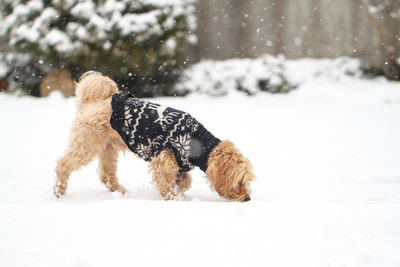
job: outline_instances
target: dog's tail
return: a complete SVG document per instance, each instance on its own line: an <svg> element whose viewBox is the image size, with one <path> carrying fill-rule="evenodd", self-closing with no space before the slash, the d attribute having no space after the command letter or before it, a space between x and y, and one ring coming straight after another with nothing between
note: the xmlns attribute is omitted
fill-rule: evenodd
<svg viewBox="0 0 400 267"><path fill-rule="evenodd" d="M115 82L107 76L103 76L100 72L92 71L87 71L80 77L78 83L76 83L76 101L77 105L95 102L100 100L104 100L110 97L114 94L118 92L118 89Z"/></svg>

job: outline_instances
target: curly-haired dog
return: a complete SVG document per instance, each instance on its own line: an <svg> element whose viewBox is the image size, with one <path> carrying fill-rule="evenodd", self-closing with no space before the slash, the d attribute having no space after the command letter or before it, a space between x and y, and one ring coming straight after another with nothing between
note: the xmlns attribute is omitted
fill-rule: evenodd
<svg viewBox="0 0 400 267"><path fill-rule="evenodd" d="M249 184L255 177L252 171L252 165L229 140L221 141L210 133L195 119L187 113L171 108L138 99L127 93L119 93L114 81L98 72L91 71L83 74L77 84L76 91L76 116L73 122L70 136L69 145L64 154L57 162L56 171L57 178L54 188L54 193L57 198L65 194L69 177L72 172L87 164L97 157L99 161L98 171L100 179L111 192L118 191L123 194L127 191L118 181L116 174L118 155L120 151L131 150L139 157L149 162L154 182L164 200L168 200L189 189L191 185L191 178L189 171L197 166L204 171L212 187L220 196L233 201L246 201L250 200Z"/></svg>

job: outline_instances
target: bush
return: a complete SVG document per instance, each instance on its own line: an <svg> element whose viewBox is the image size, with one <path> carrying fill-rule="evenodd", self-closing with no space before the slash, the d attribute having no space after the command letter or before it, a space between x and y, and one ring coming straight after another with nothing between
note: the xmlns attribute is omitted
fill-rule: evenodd
<svg viewBox="0 0 400 267"><path fill-rule="evenodd" d="M327 83L345 81L353 79L360 79L365 77L359 59L346 57L340 57L332 59L315 59L307 58L291 60L287 60L282 56L275 57L270 55L265 55L254 59L233 59L217 61L213 60L205 60L193 65L184 71L176 86L178 94L198 93L216 96L225 95L233 91L239 91L249 95L253 95L260 92L279 93L287 93L310 82L318 81L323 83Z"/></svg>
<svg viewBox="0 0 400 267"><path fill-rule="evenodd" d="M129 1L125 0L102 0L98 1L90 0L3 0L0 4L0 35L16 52L29 55L34 66L38 61L53 68L65 67L71 70L76 76L89 69L95 69L113 77L123 89L129 90L140 96L144 95L149 96L157 94L170 94L169 89L167 85L176 79L178 70L183 61L185 47L196 39L191 32L195 29L194 0L172 0L168 1L146 0ZM31 86L28 81L21 81L21 85L27 87Z"/></svg>
<svg viewBox="0 0 400 267"><path fill-rule="evenodd" d="M229 91L236 90L240 91L248 95L253 95L260 91L266 91L272 93L286 93L295 88L296 86L290 83L286 77L284 65L285 61L283 56L275 57L269 55L265 55L256 59L233 59L220 61L210 60L206 60L193 65L183 72L181 77L176 87L179 94L185 94L193 92L202 93L214 96L226 95Z"/></svg>
<svg viewBox="0 0 400 267"><path fill-rule="evenodd" d="M29 94L35 96L39 96L39 85L44 76L44 73L48 73L52 68L41 60L35 61L30 54L12 53L0 53L0 78L8 80L9 84L9 90L14 91L18 90L20 93Z"/></svg>

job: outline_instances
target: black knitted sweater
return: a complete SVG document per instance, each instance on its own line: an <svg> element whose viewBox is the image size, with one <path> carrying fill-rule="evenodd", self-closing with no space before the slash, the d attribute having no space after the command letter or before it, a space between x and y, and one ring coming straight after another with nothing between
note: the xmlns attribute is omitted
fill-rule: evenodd
<svg viewBox="0 0 400 267"><path fill-rule="evenodd" d="M129 149L140 157L147 161L155 157L163 150L168 148L174 155L182 173L190 170L197 166L202 170L206 172L208 157L211 152L221 141L208 131L195 119L187 113L168 107L138 99L127 93L119 93L112 96L112 113L110 121L112 128L117 131Z"/></svg>

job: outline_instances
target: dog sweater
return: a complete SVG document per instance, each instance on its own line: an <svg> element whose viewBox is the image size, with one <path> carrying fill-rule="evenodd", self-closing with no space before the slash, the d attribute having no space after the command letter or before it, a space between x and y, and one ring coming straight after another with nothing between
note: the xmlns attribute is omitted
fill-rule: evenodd
<svg viewBox="0 0 400 267"><path fill-rule="evenodd" d="M191 171L197 165L202 171L206 171L207 167L208 156L211 152L221 141L213 135L207 130L195 119L187 113L168 107L135 98L129 93L117 93L112 96L112 114L110 120L112 128L117 131L129 149L141 158L147 161L155 157L163 150L168 148L175 157L181 172Z"/></svg>

